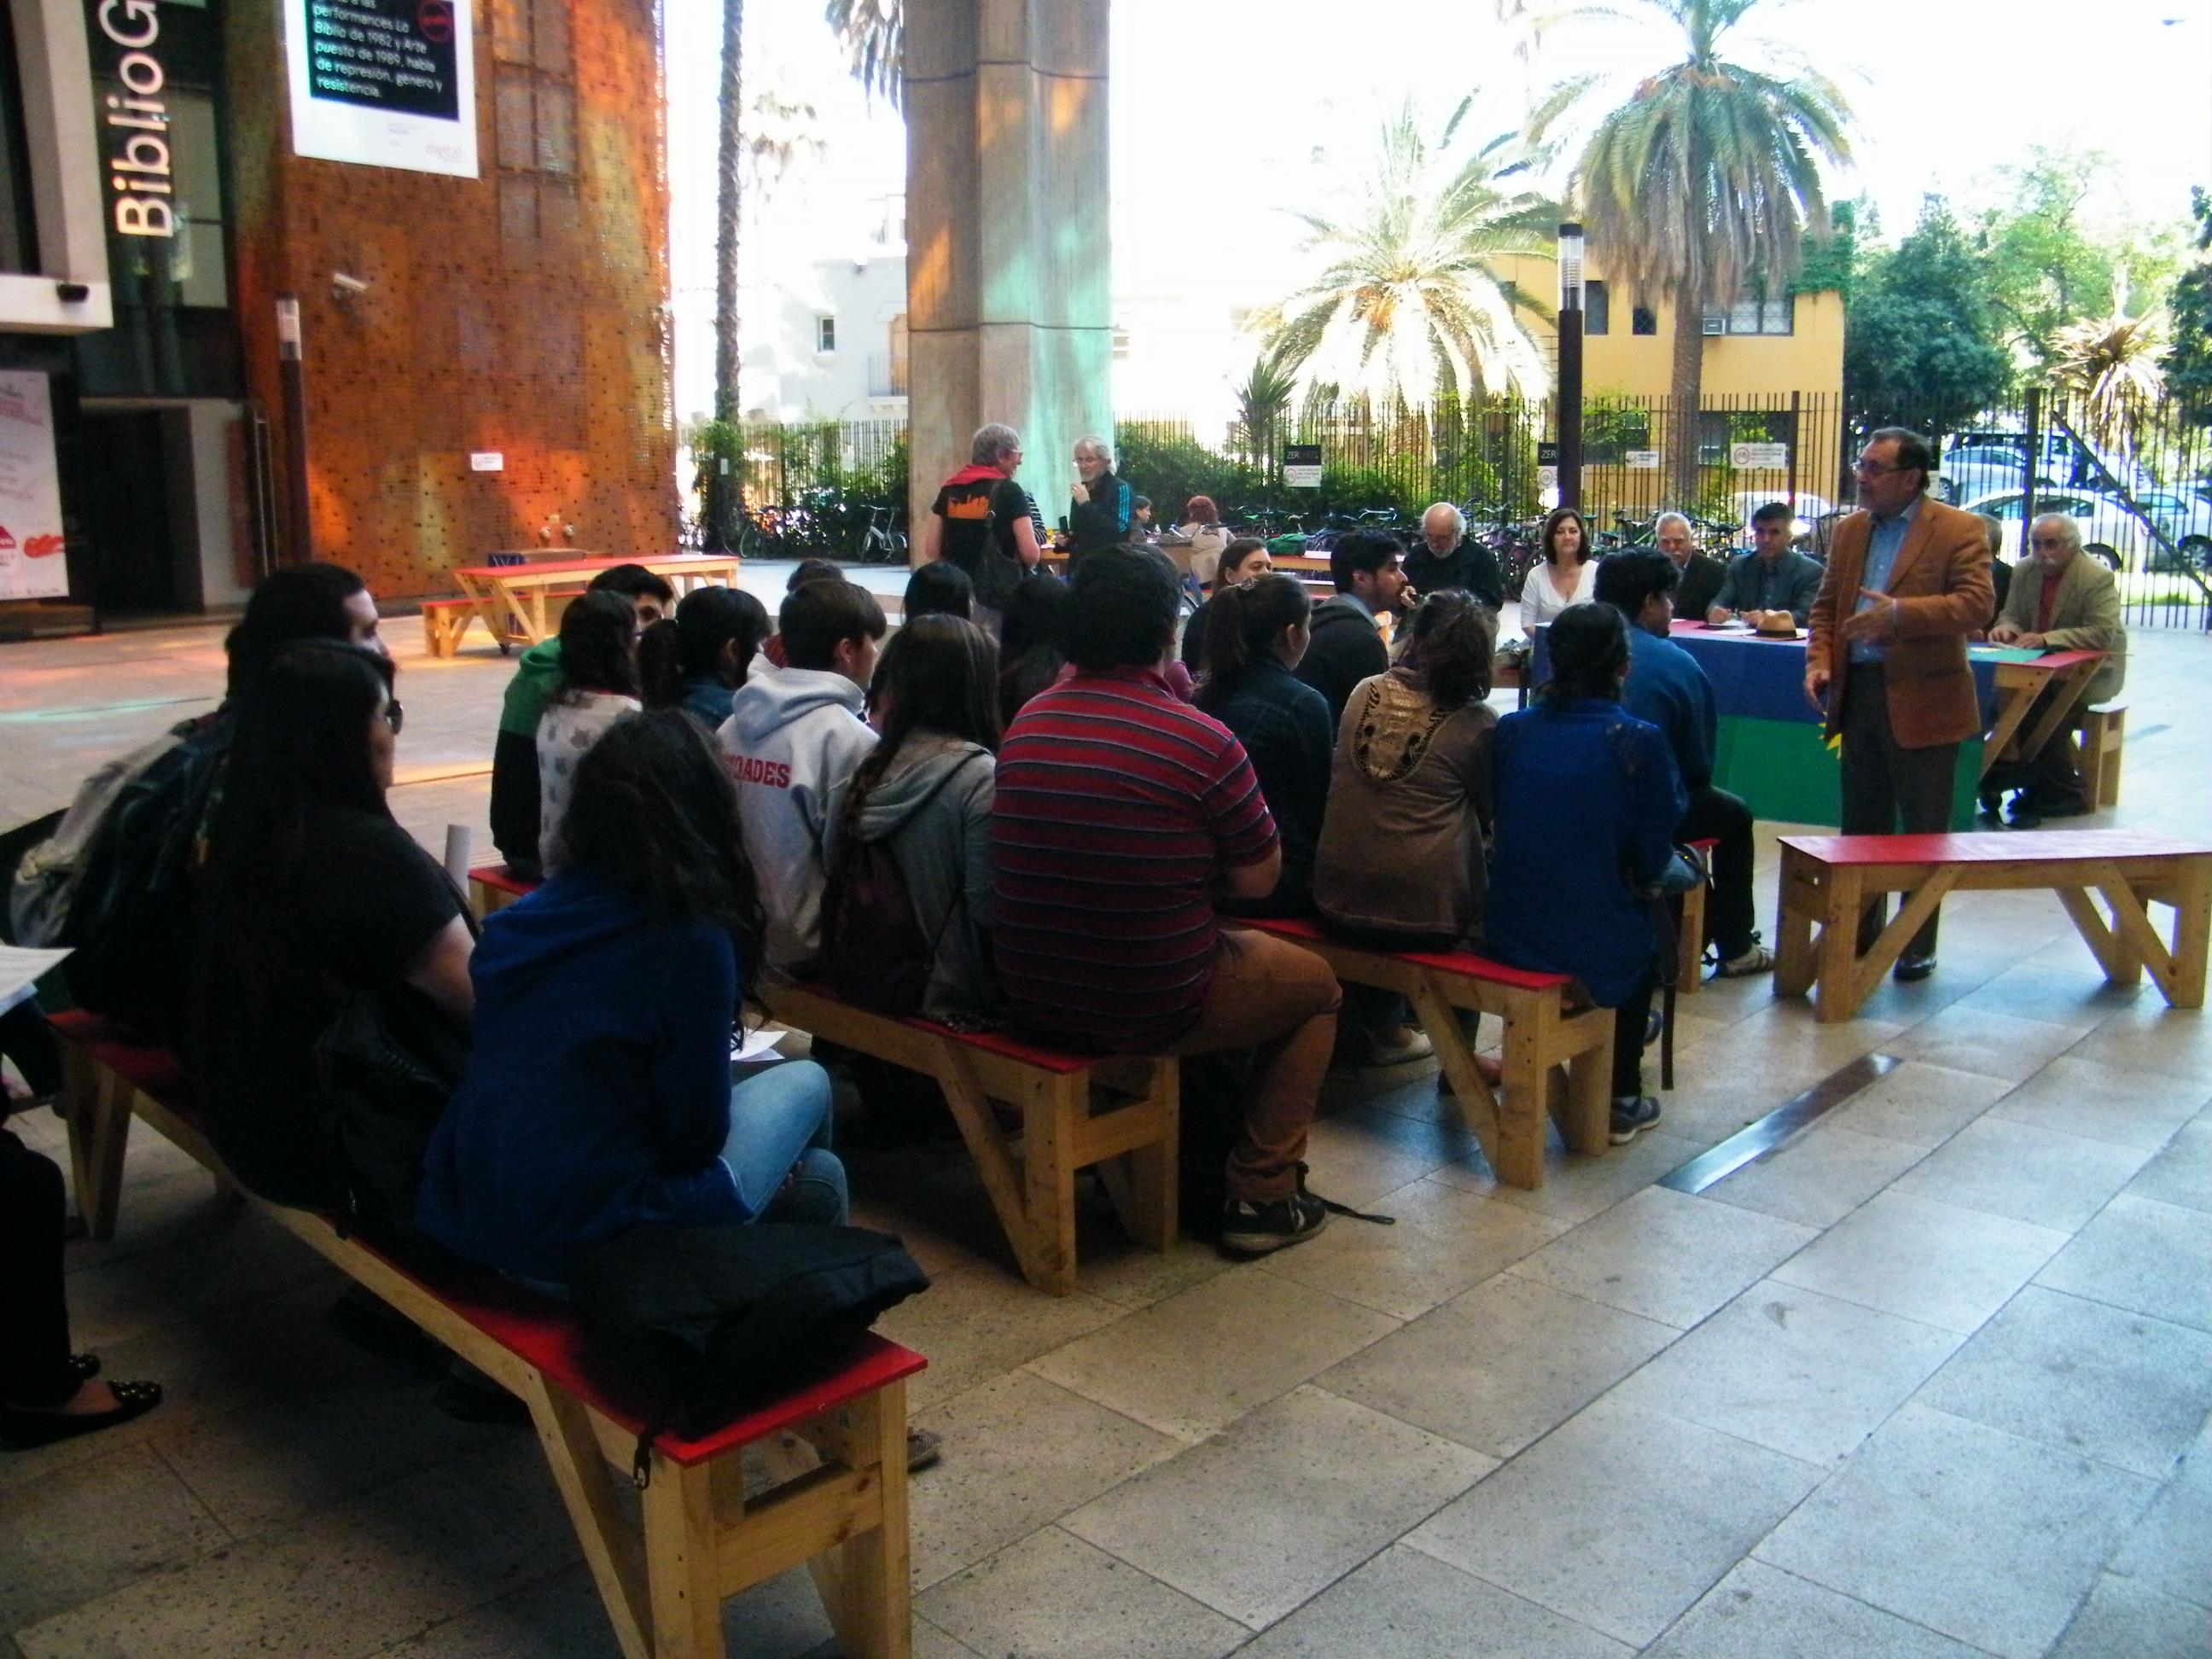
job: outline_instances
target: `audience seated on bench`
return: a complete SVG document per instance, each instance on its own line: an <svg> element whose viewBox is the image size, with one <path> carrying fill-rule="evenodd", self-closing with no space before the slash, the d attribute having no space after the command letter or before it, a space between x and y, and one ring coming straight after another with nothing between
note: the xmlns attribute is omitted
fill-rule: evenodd
<svg viewBox="0 0 2212 1659"><path fill-rule="evenodd" d="M533 881L543 874L539 860L541 799L538 737L544 712L561 685L562 645L557 636L524 650L504 696L493 752L489 817L493 842L511 869ZM597 573L585 591L612 592L631 602L640 630L661 619L674 601L674 588L663 578L638 564L625 564Z"/></svg>
<svg viewBox="0 0 2212 1659"><path fill-rule="evenodd" d="M771 629L762 601L741 589L713 585L695 589L678 603L674 614L651 625L639 636L638 656L641 695L647 708L680 707L714 732L727 719L734 690L744 681L759 649Z"/></svg>

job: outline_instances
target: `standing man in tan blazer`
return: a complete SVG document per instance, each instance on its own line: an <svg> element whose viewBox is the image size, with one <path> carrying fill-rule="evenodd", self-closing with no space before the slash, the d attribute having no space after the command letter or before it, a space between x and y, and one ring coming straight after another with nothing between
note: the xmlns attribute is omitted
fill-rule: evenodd
<svg viewBox="0 0 2212 1659"><path fill-rule="evenodd" d="M2124 679L2127 646L2115 573L2095 560L2082 556L2079 526L2068 514L2038 516L2028 528L2030 558L2021 561L1990 639L1995 643L2053 651L2100 650L2106 659L2042 750L2019 773L2026 792L2014 799L2010 821L2014 828L2034 828L2046 817L2074 817L2092 811L2073 747L2088 705L2118 696ZM1997 789L2012 786L2011 769L1999 768L1983 781L1984 808L1992 808ZM2048 705L2040 698L2024 722L2029 729L2041 720Z"/></svg>
<svg viewBox="0 0 2212 1659"><path fill-rule="evenodd" d="M1928 439L1903 428L1884 428L1869 437L1856 467L1859 507L1836 527L1825 575L1811 611L1805 694L1825 714L1828 734L1842 736L1842 828L1845 834L1937 833L1948 828L1960 744L1983 729L1966 642L1994 611L1990 556L1979 519L1926 496L1936 459ZM1896 962L1895 979L1923 980L1934 969L1938 917L1932 915ZM1887 900L1877 898L1863 917L1859 947L1868 949L1887 918Z"/></svg>

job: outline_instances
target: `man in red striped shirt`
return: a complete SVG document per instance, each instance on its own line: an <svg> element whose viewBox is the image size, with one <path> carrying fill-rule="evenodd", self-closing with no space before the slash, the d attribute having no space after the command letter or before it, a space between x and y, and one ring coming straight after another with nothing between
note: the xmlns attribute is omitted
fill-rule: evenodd
<svg viewBox="0 0 2212 1659"><path fill-rule="evenodd" d="M1158 552L1115 548L1091 554L1072 580L1064 647L1074 671L1025 705L1008 731L997 763L993 954L1019 1028L1041 1040L1100 1052L1187 1054L1249 1048L1258 1050L1241 1133L1228 1156L1222 1244L1233 1251L1257 1255L1312 1236L1328 1215L1299 1180L1307 1134L1333 1045L1340 991L1319 957L1266 933L1220 927L1213 894L1253 898L1273 891L1281 864L1277 830L1241 744L1224 726L1173 696L1164 677L1179 604L1173 567Z"/></svg>

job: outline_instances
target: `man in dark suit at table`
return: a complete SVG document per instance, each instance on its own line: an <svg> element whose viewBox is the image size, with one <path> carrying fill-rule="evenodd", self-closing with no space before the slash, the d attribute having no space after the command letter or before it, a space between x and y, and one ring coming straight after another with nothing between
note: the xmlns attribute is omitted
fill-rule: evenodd
<svg viewBox="0 0 2212 1659"><path fill-rule="evenodd" d="M1823 574L1821 564L1792 548L1793 510L1784 502L1769 501L1751 515L1754 549L1731 560L1720 588L1709 606L1705 620L1717 624L1741 614L1749 619L1776 611L1788 612L1795 626L1804 627Z"/></svg>
<svg viewBox="0 0 2212 1659"><path fill-rule="evenodd" d="M1680 576L1673 603L1674 617L1680 620L1704 621L1726 576L1724 565L1696 548L1693 529L1688 519L1680 512L1664 512L1655 520L1653 532L1656 546L1674 564Z"/></svg>
<svg viewBox="0 0 2212 1659"><path fill-rule="evenodd" d="M1988 550L1978 518L1930 499L1926 493L1936 460L1928 439L1903 428L1884 428L1870 436L1856 466L1859 508L1838 525L1825 574L1812 610L1805 684L1807 698L1825 713L1827 734L1841 737L1842 829L1845 834L1941 833L1948 827L1960 745L1983 728L1966 649L1967 635L1984 626L1994 608ZM1938 917L1932 914L1898 960L1893 975L1901 981L1924 979L1934 969ZM1887 902L1877 897L1861 922L1860 949L1867 950L1884 923Z"/></svg>

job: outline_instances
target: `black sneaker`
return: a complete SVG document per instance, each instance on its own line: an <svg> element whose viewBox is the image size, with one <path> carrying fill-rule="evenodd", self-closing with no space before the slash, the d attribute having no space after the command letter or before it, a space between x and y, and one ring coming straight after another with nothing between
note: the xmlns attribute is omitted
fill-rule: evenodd
<svg viewBox="0 0 2212 1659"><path fill-rule="evenodd" d="M1304 1240L1320 1232L1328 1221L1329 1212L1320 1199L1302 1190L1282 1200L1255 1204L1249 1200L1230 1200L1224 1206L1219 1243L1225 1252L1244 1255L1260 1255Z"/></svg>
<svg viewBox="0 0 2212 1659"><path fill-rule="evenodd" d="M1652 1097L1644 1097L1638 1098L1617 1098L1613 1102L1609 1139L1615 1146L1628 1144L1639 1133L1656 1126L1662 1116L1662 1109L1658 1098Z"/></svg>

